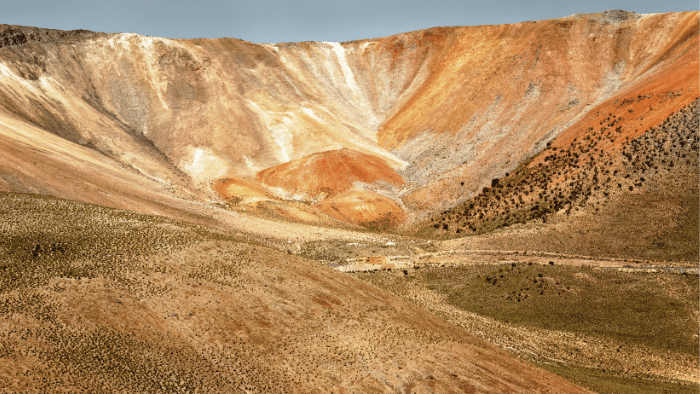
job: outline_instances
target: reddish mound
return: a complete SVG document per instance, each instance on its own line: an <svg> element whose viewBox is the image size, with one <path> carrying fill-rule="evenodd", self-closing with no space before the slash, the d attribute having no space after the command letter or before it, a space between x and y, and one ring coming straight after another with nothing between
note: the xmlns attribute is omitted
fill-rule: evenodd
<svg viewBox="0 0 700 394"><path fill-rule="evenodd" d="M396 186L400 186L404 183L403 178L381 159L371 155L344 148L344 149L328 151L311 155L263 170L256 175L256 180L266 185L279 188L292 195L304 195L307 200L317 198L318 196L329 197L338 195L352 188L354 182L371 183L383 181Z"/></svg>
<svg viewBox="0 0 700 394"><path fill-rule="evenodd" d="M395 202L389 198L373 192L363 191L350 192L330 198L324 200L316 205L321 211L332 217L345 222L363 225L369 227L375 228L379 230L394 226L404 221L406 216L402 208Z"/></svg>
<svg viewBox="0 0 700 394"><path fill-rule="evenodd" d="M213 188L225 201L240 201L251 198L265 199L269 199L267 192L256 181L239 178L228 178L219 180L214 183Z"/></svg>

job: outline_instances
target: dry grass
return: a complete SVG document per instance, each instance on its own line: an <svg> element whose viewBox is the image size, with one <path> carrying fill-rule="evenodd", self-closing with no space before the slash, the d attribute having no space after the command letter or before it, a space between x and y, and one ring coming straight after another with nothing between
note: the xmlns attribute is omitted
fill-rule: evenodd
<svg viewBox="0 0 700 394"><path fill-rule="evenodd" d="M236 238L171 220L39 196L0 194L0 391L21 393L82 392L100 393L119 392L169 393L218 392L452 392L585 392L565 380L529 365L429 313L386 292L311 261L260 245L240 241Z"/></svg>
<svg viewBox="0 0 700 394"><path fill-rule="evenodd" d="M543 367L599 392L637 392L660 393L680 387L680 392L697 390L698 362L698 277L694 275L627 273L583 267L521 263L512 264L425 268L398 273L357 274L356 276L428 309L475 334Z"/></svg>

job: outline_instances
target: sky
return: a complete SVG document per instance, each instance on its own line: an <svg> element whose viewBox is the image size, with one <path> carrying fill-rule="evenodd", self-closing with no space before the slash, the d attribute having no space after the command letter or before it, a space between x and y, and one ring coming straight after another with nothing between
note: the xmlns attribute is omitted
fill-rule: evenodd
<svg viewBox="0 0 700 394"><path fill-rule="evenodd" d="M205 38L232 37L258 43L272 43L296 41L330 41L339 42L367 38L374 38L438 26L501 24L565 17L577 13L586 13L617 9L642 13L656 13L699 10L698 0L599 0L575 1L547 0L300 0L293 1L271 0L202 0L186 1L140 0L108 1L72 0L66 1L44 0L0 0L0 23L70 30L83 29L109 33L120 32L172 38Z"/></svg>

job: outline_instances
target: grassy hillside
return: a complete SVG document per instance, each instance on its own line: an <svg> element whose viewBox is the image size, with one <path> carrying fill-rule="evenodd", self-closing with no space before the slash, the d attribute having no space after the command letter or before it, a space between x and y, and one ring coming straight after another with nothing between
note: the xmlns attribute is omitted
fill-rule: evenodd
<svg viewBox="0 0 700 394"><path fill-rule="evenodd" d="M473 333L545 368L600 393L638 393L697 392L698 385L687 380L697 379L698 367L698 276L664 273L630 273L555 264L521 263L504 265L489 264L451 267L431 267L401 272L363 273L356 276L428 309Z"/></svg>
<svg viewBox="0 0 700 394"><path fill-rule="evenodd" d="M244 393L373 392L523 392L586 392L573 384L515 358L439 318L380 289L306 259L177 221L40 196L0 193L0 391L4 393L112 392L177 393L213 392Z"/></svg>

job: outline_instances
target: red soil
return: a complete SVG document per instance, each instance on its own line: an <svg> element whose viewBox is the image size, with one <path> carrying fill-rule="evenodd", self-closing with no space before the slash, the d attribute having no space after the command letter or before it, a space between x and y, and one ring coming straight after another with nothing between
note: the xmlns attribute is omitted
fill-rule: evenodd
<svg viewBox="0 0 700 394"><path fill-rule="evenodd" d="M600 105L590 114L558 136L551 144L558 148L565 148L571 144L575 138L584 138L595 129L600 129L601 125L607 123L606 119L614 117L619 118L615 125L620 127L620 132L613 133L615 139L602 141L602 148L611 153L620 149L627 139L631 140L641 135L649 129L658 125L671 115L687 105L700 96L700 85L698 76L699 62L699 44L698 35L694 34L690 38L684 37L681 45L675 42L671 42L661 57L674 59L653 70L645 70L646 75L630 86L622 90ZM696 31L700 28L697 17L689 21ZM541 154L531 165L535 165L544 159Z"/></svg>
<svg viewBox="0 0 700 394"><path fill-rule="evenodd" d="M383 181L395 186L401 186L404 182L402 177L398 174L380 158L346 148L338 150L328 151L307 156L301 159L285 163L263 170L256 175L256 180L265 185L280 188L291 195L305 195L307 201L319 196L332 197L352 189L354 181L368 184Z"/></svg>
<svg viewBox="0 0 700 394"><path fill-rule="evenodd" d="M226 178L214 182L212 189L217 192L220 196L226 200L234 198L234 199L259 198L269 198L268 194L262 186L256 182L252 180L240 178Z"/></svg>
<svg viewBox="0 0 700 394"><path fill-rule="evenodd" d="M399 224L405 220L406 215L401 207L394 201L389 198L373 192L363 191L353 191L325 199L316 205L317 208L329 216L344 222L362 225L372 227L382 228L392 227Z"/></svg>
<svg viewBox="0 0 700 394"><path fill-rule="evenodd" d="M429 129L438 132L456 132L469 123L471 119L484 113L496 99L500 106L517 108L526 96L529 86L535 87L540 95L537 105L520 123L533 123L549 124L556 121L552 114L560 112L562 101L574 94L583 102L595 101L596 89L617 64L624 64L618 79L623 83L633 81L660 64L665 64L683 52L694 52L697 63L698 14L689 12L680 14L662 14L646 16L639 20L633 18L616 24L607 24L594 21L595 16L590 15L561 19L493 26L462 27L451 30L441 59L431 71L430 76L416 93L381 126L378 137L380 146L391 149L399 146L419 133ZM511 124L519 117L512 112L509 117L497 120L497 124Z"/></svg>

